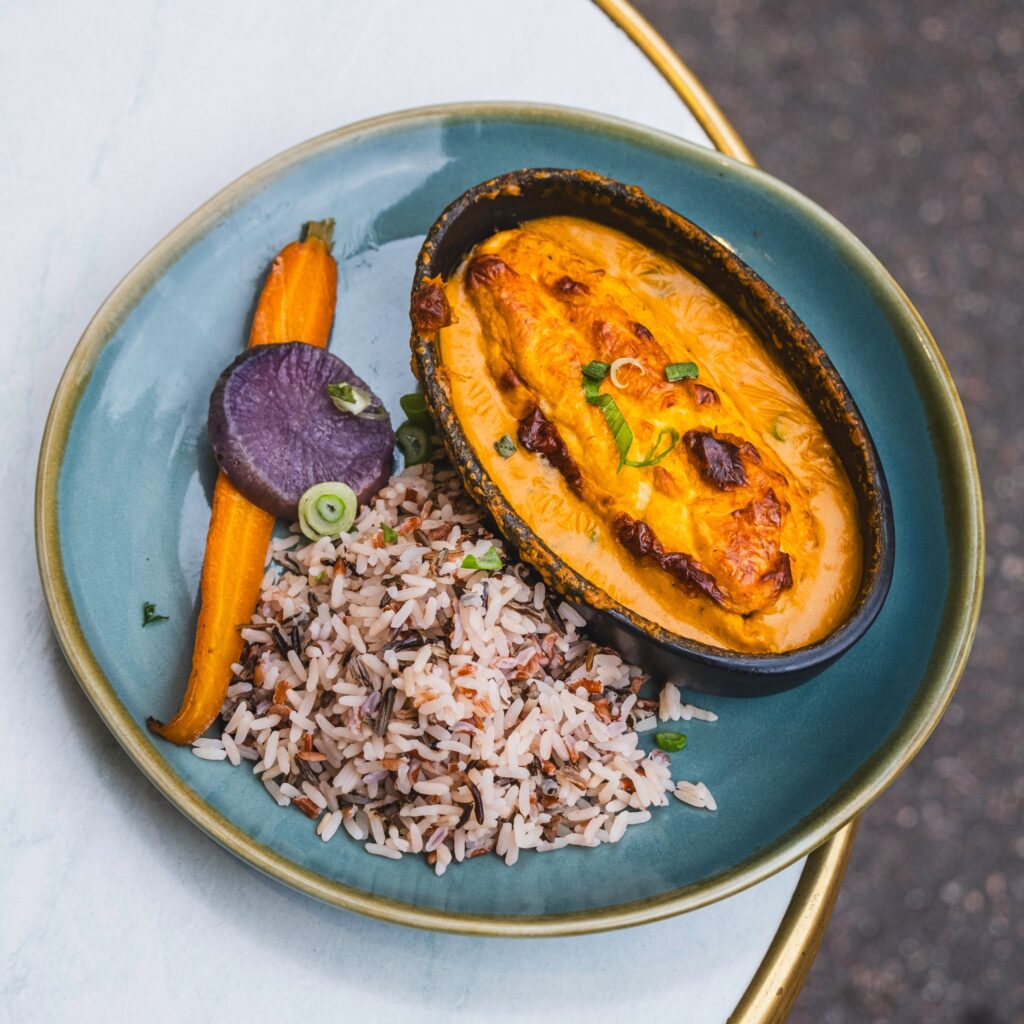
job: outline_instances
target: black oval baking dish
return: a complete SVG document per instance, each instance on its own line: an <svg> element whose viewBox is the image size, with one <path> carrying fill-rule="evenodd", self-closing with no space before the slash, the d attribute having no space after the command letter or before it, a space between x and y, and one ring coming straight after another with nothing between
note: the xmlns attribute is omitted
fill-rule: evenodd
<svg viewBox="0 0 1024 1024"><path fill-rule="evenodd" d="M884 603L892 578L895 540L891 502L877 452L855 402L821 346L780 295L722 243L696 225L636 188L585 170L522 169L479 184L455 199L432 225L418 256L412 290L413 302L412 365L448 453L471 494L491 513L500 531L547 583L578 604L594 636L613 644L626 657L662 679L685 673L689 687L731 694L763 694L796 685L830 663L863 636ZM846 471L856 494L865 557L860 588L849 615L833 632L813 644L781 653L753 654L732 651L683 638L627 609L566 564L523 522L482 467L456 419L441 368L436 332L422 314L439 277L446 280L475 245L493 234L529 220L554 215L578 216L619 230L679 263L743 316L795 384L818 419Z"/></svg>

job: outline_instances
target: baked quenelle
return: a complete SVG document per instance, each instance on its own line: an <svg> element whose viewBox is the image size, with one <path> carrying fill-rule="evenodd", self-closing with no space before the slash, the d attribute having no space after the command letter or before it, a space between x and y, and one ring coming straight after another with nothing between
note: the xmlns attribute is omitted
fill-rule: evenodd
<svg viewBox="0 0 1024 1024"><path fill-rule="evenodd" d="M856 501L843 467L803 398L745 321L684 268L617 230L581 218L556 215L497 233L475 247L444 286L453 322L440 331L440 352L457 418L483 465L517 513L559 556L620 603L683 636L743 652L786 651L828 635L849 612L860 585L862 557Z"/></svg>

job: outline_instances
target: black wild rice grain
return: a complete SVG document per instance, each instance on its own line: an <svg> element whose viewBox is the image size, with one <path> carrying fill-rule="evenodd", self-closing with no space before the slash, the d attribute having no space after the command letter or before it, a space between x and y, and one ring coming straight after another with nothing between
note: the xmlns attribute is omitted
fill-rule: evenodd
<svg viewBox="0 0 1024 1024"><path fill-rule="evenodd" d="M468 781L468 785L473 799L473 812L478 823L482 825L484 821L484 815L482 795L477 787L472 781Z"/></svg>

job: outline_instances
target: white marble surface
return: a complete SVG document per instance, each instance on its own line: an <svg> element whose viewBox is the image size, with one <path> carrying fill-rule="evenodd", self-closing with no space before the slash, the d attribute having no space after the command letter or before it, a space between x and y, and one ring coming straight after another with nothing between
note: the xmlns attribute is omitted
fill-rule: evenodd
<svg viewBox="0 0 1024 1024"><path fill-rule="evenodd" d="M510 942L428 934L367 920L313 902L256 873L211 842L158 796L111 739L68 671L49 629L33 559L32 516L35 461L45 414L63 366L93 310L145 251L210 194L263 158L316 133L385 110L459 99L523 99L559 102L623 115L706 143L693 117L636 48L588 0L521 0L513 7L460 0L377 0L373 3L116 0L90 4L41 2L0 4L0 353L0 511L9 539L8 576L25 584L0 590L0 641L6 673L6 740L0 747L4 778L0 840L0 1020L13 1022L351 1019L497 1021L537 1019L515 1006L513 990L545 990L544 1007L566 1024L651 1018L722 1023L760 962L796 884L800 864L732 899L683 917L625 932L570 939Z"/></svg>

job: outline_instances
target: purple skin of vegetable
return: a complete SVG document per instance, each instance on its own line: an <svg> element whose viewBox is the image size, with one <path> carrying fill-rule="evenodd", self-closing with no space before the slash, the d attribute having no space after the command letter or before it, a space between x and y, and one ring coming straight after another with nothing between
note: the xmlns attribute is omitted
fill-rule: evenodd
<svg viewBox="0 0 1024 1024"><path fill-rule="evenodd" d="M369 419L337 409L327 393L327 384L343 382L370 390L344 361L322 349L299 342L251 347L235 359L220 376L211 396L208 423L209 438L219 467L239 491L254 504L281 518L296 519L299 498L313 485L327 480L348 483L363 503L385 484L391 472L395 436L389 419ZM375 394L370 408L382 407Z"/></svg>

